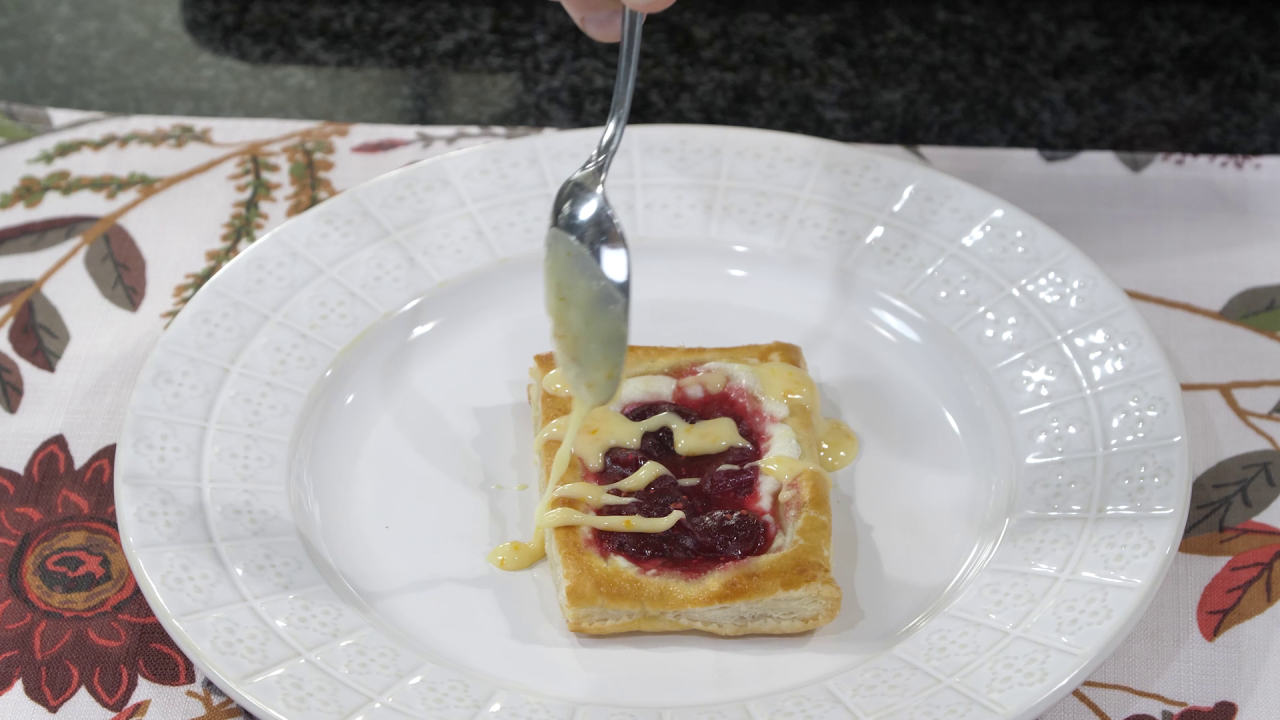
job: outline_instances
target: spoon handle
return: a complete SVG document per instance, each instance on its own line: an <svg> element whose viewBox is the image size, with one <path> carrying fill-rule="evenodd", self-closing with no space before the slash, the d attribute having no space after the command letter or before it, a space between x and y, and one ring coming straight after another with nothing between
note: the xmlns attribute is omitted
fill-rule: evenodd
<svg viewBox="0 0 1280 720"><path fill-rule="evenodd" d="M602 182L620 145L630 111L640 52L642 32L645 14L628 8L624 14L618 66L612 103L602 138L589 164L597 165Z"/></svg>

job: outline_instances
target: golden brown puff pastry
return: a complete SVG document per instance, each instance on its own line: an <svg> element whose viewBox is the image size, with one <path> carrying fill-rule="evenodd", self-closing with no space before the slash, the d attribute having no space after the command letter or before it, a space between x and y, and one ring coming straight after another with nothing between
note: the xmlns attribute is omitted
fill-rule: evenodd
<svg viewBox="0 0 1280 720"><path fill-rule="evenodd" d="M599 535L608 532L579 526L553 528L547 532L547 555L555 577L560 605L571 631L592 634L694 630L723 635L799 633L830 623L839 612L842 594L830 573L831 517L829 476L818 468L817 410L788 402L790 412L784 421L794 432L804 468L778 486L770 507L772 537L765 552L736 559L695 562L693 572L682 569L679 563L639 563L606 548ZM755 366L766 363L785 363L804 370L806 365L799 347L783 343L723 348L631 347L624 376L665 375L681 377L710 362ZM529 390L536 432L570 411L571 399L544 391L542 379L556 367L552 353L536 356ZM560 441L548 440L537 449L543 491ZM592 479L576 456L558 485ZM578 500L556 497L551 506L598 513Z"/></svg>

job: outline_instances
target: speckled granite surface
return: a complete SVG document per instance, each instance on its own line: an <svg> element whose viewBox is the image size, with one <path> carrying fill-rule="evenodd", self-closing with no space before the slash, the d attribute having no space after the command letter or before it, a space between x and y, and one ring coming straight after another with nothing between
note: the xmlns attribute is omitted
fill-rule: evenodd
<svg viewBox="0 0 1280 720"><path fill-rule="evenodd" d="M874 142L1275 153L1280 140L1280 5L1230 2L1065 0L1051 4L963 0L735 0L688 0L650 22L635 116L641 122L711 122L778 128L849 140ZM184 0L186 25L200 44L252 62L445 69L487 77L512 95L507 103L491 104L486 121L522 124L573 125L597 123L606 109L614 55L576 36L553 3L535 0L374 0L357 4L333 0ZM459 121L430 107L431 88L425 86L419 121Z"/></svg>
<svg viewBox="0 0 1280 720"><path fill-rule="evenodd" d="M635 114L639 122L705 122L767 127L866 142L1242 153L1280 153L1280 5L1200 0L1061 0L1051 4L1002 0L683 0L671 11L650 20ZM0 100L120 112L297 117L375 122L486 123L570 126L598 124L606 112L615 51L580 36L554 3L541 0L43 0L38 3L0 0Z"/></svg>

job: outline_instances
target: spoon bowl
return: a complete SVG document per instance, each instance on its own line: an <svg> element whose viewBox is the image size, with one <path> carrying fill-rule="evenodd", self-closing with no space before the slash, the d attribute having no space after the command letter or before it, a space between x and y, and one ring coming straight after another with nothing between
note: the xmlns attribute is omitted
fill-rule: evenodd
<svg viewBox="0 0 1280 720"><path fill-rule="evenodd" d="M617 393L627 349L631 264L622 226L608 201L604 186L609 168L623 136L635 82L644 14L629 10L625 13L617 77L610 114L599 144L587 162L560 187L553 206L551 225L546 237L545 276L547 310L550 315L557 363L565 373L572 395L592 407L604 405Z"/></svg>

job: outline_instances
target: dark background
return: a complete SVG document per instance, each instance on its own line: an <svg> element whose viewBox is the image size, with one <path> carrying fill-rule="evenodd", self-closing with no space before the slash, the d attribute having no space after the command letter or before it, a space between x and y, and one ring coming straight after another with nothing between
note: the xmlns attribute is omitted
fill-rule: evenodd
<svg viewBox="0 0 1280 720"><path fill-rule="evenodd" d="M681 0L671 11L650 18L634 113L635 121L718 123L766 127L863 142L1236 153L1280 153L1280 3L1211 2L1196 0L1009 2L990 0ZM609 98L616 50L581 37L556 3L545 0L95 0L0 0L0 99L127 112L285 116L367 121L581 126L601 123ZM16 53L39 62L10 62Z"/></svg>

